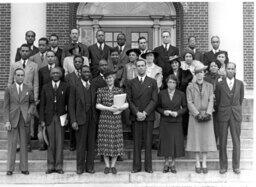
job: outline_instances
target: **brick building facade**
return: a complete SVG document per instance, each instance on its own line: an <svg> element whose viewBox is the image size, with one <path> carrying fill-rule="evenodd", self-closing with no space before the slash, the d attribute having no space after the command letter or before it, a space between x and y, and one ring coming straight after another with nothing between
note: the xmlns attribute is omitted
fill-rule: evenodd
<svg viewBox="0 0 256 187"><path fill-rule="evenodd" d="M180 48L181 52L187 44L187 40L189 36L194 35L197 37L199 48L204 51L209 51L209 38L210 40L208 24L209 26L209 2L181 2L179 3L173 3L176 13L175 20L176 18L176 45ZM60 38L60 45L62 46L69 41L69 30L77 26L77 10L79 6L79 3L46 3L46 35L48 36L52 33L58 34ZM244 80L247 89L252 90L253 88L253 64L254 58L253 49L254 18L254 2L243 2L243 38ZM0 25L1 23L0 31L1 37L0 51L1 57L0 62L0 90L4 89L7 81L10 63L10 59L11 17L11 4L0 4L1 17ZM222 40L226 40L223 37Z"/></svg>

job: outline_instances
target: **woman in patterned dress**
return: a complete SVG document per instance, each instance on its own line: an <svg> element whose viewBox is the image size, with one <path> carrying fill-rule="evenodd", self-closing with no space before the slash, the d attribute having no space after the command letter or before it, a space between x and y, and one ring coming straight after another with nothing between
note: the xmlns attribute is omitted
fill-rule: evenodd
<svg viewBox="0 0 256 187"><path fill-rule="evenodd" d="M114 95L121 94L123 93L122 89L114 86L115 75L115 71L107 71L104 75L107 86L102 88L99 88L97 92L97 101L96 108L102 111L99 118L98 133L98 155L103 155L105 164L106 166L104 170L105 175L110 172L114 174L118 173L115 167L116 160L118 156L123 156L123 135L121 117L121 111L122 111L128 108L128 103L125 103L123 106L119 107L113 105L113 101ZM115 114L115 113L119 111L119 114ZM109 164L111 159L111 165Z"/></svg>

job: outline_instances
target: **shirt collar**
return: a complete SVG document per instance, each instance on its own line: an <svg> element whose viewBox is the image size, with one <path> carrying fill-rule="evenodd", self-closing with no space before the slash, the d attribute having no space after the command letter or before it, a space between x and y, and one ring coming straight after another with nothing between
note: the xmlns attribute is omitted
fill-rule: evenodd
<svg viewBox="0 0 256 187"><path fill-rule="evenodd" d="M52 51L57 52L58 48L58 46L54 48L52 46L51 49Z"/></svg>
<svg viewBox="0 0 256 187"><path fill-rule="evenodd" d="M60 80L56 82L55 82L53 80L52 83L53 88L55 85L55 83L57 84L57 89L59 87L60 81Z"/></svg>
<svg viewBox="0 0 256 187"><path fill-rule="evenodd" d="M28 59L25 60L25 65L27 65ZM22 58L21 61L22 65L24 61Z"/></svg>
<svg viewBox="0 0 256 187"><path fill-rule="evenodd" d="M233 83L235 78L234 77L231 79L230 80L227 76L226 79L226 80L228 83L231 82Z"/></svg>
<svg viewBox="0 0 256 187"><path fill-rule="evenodd" d="M90 86L90 81L89 80L87 81L83 81L85 80L81 79L82 84L85 86L87 82Z"/></svg>
<svg viewBox="0 0 256 187"><path fill-rule="evenodd" d="M16 86L16 87L19 93L19 86L21 86L21 90L23 90L23 83L19 85L19 84L15 82Z"/></svg>
<svg viewBox="0 0 256 187"><path fill-rule="evenodd" d="M100 47L100 43L97 42L98 49ZM104 47L104 43L102 43L102 50Z"/></svg>
<svg viewBox="0 0 256 187"><path fill-rule="evenodd" d="M49 68L54 68L55 66L54 62L52 65L48 64L48 68L51 69Z"/></svg>
<svg viewBox="0 0 256 187"><path fill-rule="evenodd" d="M167 44L167 49L169 49L170 43ZM165 49L166 44L162 43L164 44L162 44Z"/></svg>
<svg viewBox="0 0 256 187"><path fill-rule="evenodd" d="M215 54L220 51L219 49L215 50L216 49L212 49L213 53Z"/></svg>
<svg viewBox="0 0 256 187"><path fill-rule="evenodd" d="M141 79L141 77L143 82L144 82L146 75L146 73L143 77L138 75L139 82Z"/></svg>

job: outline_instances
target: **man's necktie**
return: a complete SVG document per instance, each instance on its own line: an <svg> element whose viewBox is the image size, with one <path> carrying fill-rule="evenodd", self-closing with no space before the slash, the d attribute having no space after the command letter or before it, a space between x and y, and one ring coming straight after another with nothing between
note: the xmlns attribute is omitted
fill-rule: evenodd
<svg viewBox="0 0 256 187"><path fill-rule="evenodd" d="M54 90L57 91L58 87L56 82L54 85Z"/></svg>
<svg viewBox="0 0 256 187"><path fill-rule="evenodd" d="M122 47L119 47L119 54L123 53L122 52Z"/></svg>
<svg viewBox="0 0 256 187"><path fill-rule="evenodd" d="M21 98L22 93L21 86L21 85L19 85L19 91L18 95L19 97L19 101Z"/></svg>
<svg viewBox="0 0 256 187"><path fill-rule="evenodd" d="M44 54L41 54L41 60L43 63L44 59Z"/></svg>
<svg viewBox="0 0 256 187"><path fill-rule="evenodd" d="M102 52L103 51L102 47L102 43L101 42L99 48Z"/></svg>
<svg viewBox="0 0 256 187"><path fill-rule="evenodd" d="M165 49L167 52L167 44L165 44Z"/></svg>
<svg viewBox="0 0 256 187"><path fill-rule="evenodd" d="M232 82L230 80L229 85L229 89L232 90L233 86L232 87Z"/></svg>
<svg viewBox="0 0 256 187"><path fill-rule="evenodd" d="M141 77L140 79L140 84L144 83L143 82L143 79Z"/></svg>
<svg viewBox="0 0 256 187"><path fill-rule="evenodd" d="M25 69L26 65L26 61L24 59L23 64L23 69Z"/></svg>
<svg viewBox="0 0 256 187"><path fill-rule="evenodd" d="M86 89L88 90L90 86L87 80L86 82Z"/></svg>

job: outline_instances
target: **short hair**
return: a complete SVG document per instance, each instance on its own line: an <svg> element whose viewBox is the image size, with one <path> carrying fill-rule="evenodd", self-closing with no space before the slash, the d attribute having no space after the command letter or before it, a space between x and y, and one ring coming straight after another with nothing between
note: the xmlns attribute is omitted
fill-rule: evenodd
<svg viewBox="0 0 256 187"><path fill-rule="evenodd" d="M30 46L27 44L25 43L21 45L20 50L22 47L26 47L30 49Z"/></svg>
<svg viewBox="0 0 256 187"><path fill-rule="evenodd" d="M108 62L105 58L101 58L99 61L99 63L102 61L104 61L108 63Z"/></svg>
<svg viewBox="0 0 256 187"><path fill-rule="evenodd" d="M138 38L138 42L139 44L140 40L145 39L145 40L147 39L143 36L142 36Z"/></svg>
<svg viewBox="0 0 256 187"><path fill-rule="evenodd" d="M51 52L55 55L53 56L56 56L55 52L52 50L47 50L46 52L46 56L49 52Z"/></svg>
<svg viewBox="0 0 256 187"><path fill-rule="evenodd" d="M126 35L122 32L118 34L117 37L117 39L120 35L124 36L125 40L126 39Z"/></svg>
<svg viewBox="0 0 256 187"><path fill-rule="evenodd" d="M59 38L57 34L53 33L54 34L51 34L49 38L54 37L56 37L59 41Z"/></svg>
<svg viewBox="0 0 256 187"><path fill-rule="evenodd" d="M98 35L99 32L103 32L105 35L105 32L101 29L100 29L96 31L96 35Z"/></svg>
<svg viewBox="0 0 256 187"><path fill-rule="evenodd" d="M79 34L79 29L77 28L72 28L70 31L70 35L72 31L73 30L77 30Z"/></svg>
<svg viewBox="0 0 256 187"><path fill-rule="evenodd" d="M19 70L23 71L24 75L25 73L24 69L23 69L19 67L14 70L14 75L16 75L16 72Z"/></svg>
<svg viewBox="0 0 256 187"><path fill-rule="evenodd" d="M219 42L220 40L219 36L216 35L211 37L211 42L213 38L218 38Z"/></svg>
<svg viewBox="0 0 256 187"><path fill-rule="evenodd" d="M49 40L45 37L43 37L39 39L39 43L41 41L45 41L47 45L49 42Z"/></svg>
<svg viewBox="0 0 256 187"><path fill-rule="evenodd" d="M135 63L137 67L137 63L141 61L142 61L146 64L145 65L147 64L146 60L145 60L141 58L139 58Z"/></svg>
<svg viewBox="0 0 256 187"><path fill-rule="evenodd" d="M166 83L168 83L169 80L173 80L177 83L176 84L178 83L178 79L177 78L174 74L170 74L166 79Z"/></svg>
<svg viewBox="0 0 256 187"><path fill-rule="evenodd" d="M213 61L209 64L209 69L211 65L211 63L215 62L214 63L218 66L219 70L221 67L221 62L220 61L216 59L217 60Z"/></svg>
<svg viewBox="0 0 256 187"><path fill-rule="evenodd" d="M233 62L228 62L226 65L226 69L229 64L233 64L235 67L236 70L236 64Z"/></svg>
<svg viewBox="0 0 256 187"><path fill-rule="evenodd" d="M162 35L161 33L162 36L164 32L165 34L166 32L170 34L168 35L171 36L171 32L167 30L162 31Z"/></svg>
<svg viewBox="0 0 256 187"><path fill-rule="evenodd" d="M28 33L31 32L32 32L35 38L36 34L34 31L30 30L28 31L26 31L25 35L26 37Z"/></svg>
<svg viewBox="0 0 256 187"><path fill-rule="evenodd" d="M56 66L50 70L50 75L51 75L53 70L57 69L60 73L62 77L63 73L61 68L62 67Z"/></svg>
<svg viewBox="0 0 256 187"><path fill-rule="evenodd" d="M75 61L76 58L81 58L82 59L82 63L84 63L84 59L82 55L80 54L78 54L74 56L73 60Z"/></svg>
<svg viewBox="0 0 256 187"><path fill-rule="evenodd" d="M88 65L84 64L81 69L85 68L85 67L89 69L90 71L90 67Z"/></svg>
<svg viewBox="0 0 256 187"><path fill-rule="evenodd" d="M188 38L188 42L189 42L191 38L195 38L196 40L196 37L194 36L189 36Z"/></svg>

